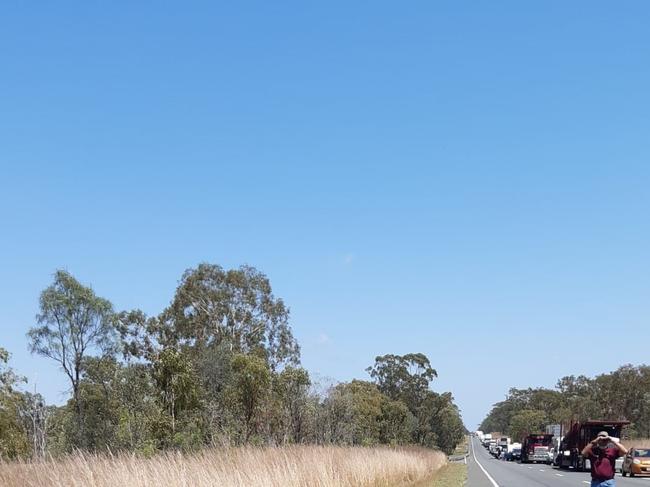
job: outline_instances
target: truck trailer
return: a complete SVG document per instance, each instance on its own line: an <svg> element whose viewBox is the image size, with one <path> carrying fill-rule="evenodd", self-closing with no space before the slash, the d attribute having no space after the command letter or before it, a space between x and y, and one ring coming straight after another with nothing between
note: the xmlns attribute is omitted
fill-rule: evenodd
<svg viewBox="0 0 650 487"><path fill-rule="evenodd" d="M597 436L600 431L606 431L610 437L621 438L622 431L623 427L629 424L629 421L595 421L592 420L583 422L572 422L561 442L555 460L555 465L561 468L572 468L578 471L583 471L590 468L589 461L583 457L581 453L585 446Z"/></svg>
<svg viewBox="0 0 650 487"><path fill-rule="evenodd" d="M552 445L553 434L537 433L525 436L522 441L521 454L521 463L541 463L552 464L552 457L550 453Z"/></svg>

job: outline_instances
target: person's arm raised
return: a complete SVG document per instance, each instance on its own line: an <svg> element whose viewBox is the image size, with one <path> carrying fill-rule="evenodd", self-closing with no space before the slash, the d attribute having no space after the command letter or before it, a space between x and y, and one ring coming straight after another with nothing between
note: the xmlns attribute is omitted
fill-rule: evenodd
<svg viewBox="0 0 650 487"><path fill-rule="evenodd" d="M625 456L628 452L627 448L618 441L612 438L610 438L611 442L613 443L615 447L618 451L620 455L621 456Z"/></svg>
<svg viewBox="0 0 650 487"><path fill-rule="evenodd" d="M584 447L581 453L583 457L588 457L592 455L592 450L593 446L595 446L598 440L596 439L594 440L593 440Z"/></svg>

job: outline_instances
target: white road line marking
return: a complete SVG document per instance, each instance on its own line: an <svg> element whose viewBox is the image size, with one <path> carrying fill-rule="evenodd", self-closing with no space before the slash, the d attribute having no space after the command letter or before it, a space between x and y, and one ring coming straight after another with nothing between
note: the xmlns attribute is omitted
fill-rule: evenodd
<svg viewBox="0 0 650 487"><path fill-rule="evenodd" d="M591 484L591 482L587 481L581 481L586 484Z"/></svg>
<svg viewBox="0 0 650 487"><path fill-rule="evenodd" d="M561 477L563 477L565 475L557 473L554 475Z"/></svg>
<svg viewBox="0 0 650 487"><path fill-rule="evenodd" d="M500 487L487 471L481 464L476 457L475 452L475 448L473 442L472 443L472 451L473 457L476 463L480 468L486 476L491 483L492 483L493 487Z"/></svg>
<svg viewBox="0 0 650 487"><path fill-rule="evenodd" d="M540 472L545 472L545 470L543 469L539 469Z"/></svg>

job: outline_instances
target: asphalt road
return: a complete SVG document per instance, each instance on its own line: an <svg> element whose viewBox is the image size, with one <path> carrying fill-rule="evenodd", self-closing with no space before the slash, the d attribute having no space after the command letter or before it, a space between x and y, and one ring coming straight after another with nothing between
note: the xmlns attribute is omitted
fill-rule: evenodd
<svg viewBox="0 0 650 487"><path fill-rule="evenodd" d="M575 472L571 470L564 470L541 464L520 464L516 462L507 462L494 459L476 439L472 437L470 452L468 459L468 480L467 487L583 487L590 484L590 476L588 472ZM650 487L650 477L623 478L617 473L616 478L616 487L626 487L643 486Z"/></svg>

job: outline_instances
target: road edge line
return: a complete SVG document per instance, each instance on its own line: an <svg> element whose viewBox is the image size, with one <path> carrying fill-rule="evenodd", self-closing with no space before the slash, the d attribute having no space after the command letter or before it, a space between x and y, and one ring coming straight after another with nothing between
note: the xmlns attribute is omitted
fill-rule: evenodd
<svg viewBox="0 0 650 487"><path fill-rule="evenodd" d="M497 483L491 476L478 460L476 457L475 452L475 446L473 440L471 442L472 449L472 453L474 460L486 476L491 483L492 483L493 487L500 487Z"/></svg>

